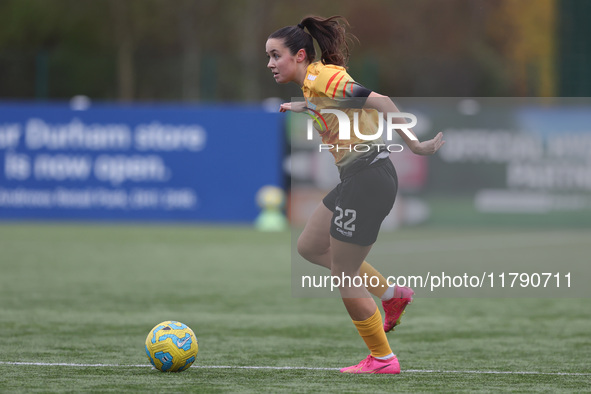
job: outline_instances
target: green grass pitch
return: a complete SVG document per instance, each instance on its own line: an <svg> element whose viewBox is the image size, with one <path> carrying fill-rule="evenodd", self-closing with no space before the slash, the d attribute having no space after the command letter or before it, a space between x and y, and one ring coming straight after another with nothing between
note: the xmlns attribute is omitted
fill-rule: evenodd
<svg viewBox="0 0 591 394"><path fill-rule="evenodd" d="M78 392L82 391L145 392L332 392L521 391L591 391L591 310L588 299L540 298L417 298L394 333L388 334L392 348L399 357L403 372L398 376L342 375L335 369L358 362L368 354L338 298L293 298L291 290L290 233L259 233L249 228L192 226L154 226L3 223L0 232L0 392ZM178 320L191 326L199 340L199 353L194 367L180 374L164 373L149 368L143 345L146 335L155 324L165 320ZM383 246L394 240L400 244L406 241L460 239L473 233L471 229L426 228L383 233L378 242ZM573 256L589 256L589 230L577 230L575 240L562 246ZM438 252L440 257L450 260L467 258L461 249L453 247ZM479 253L477 245L471 245L469 252L493 263L491 253ZM290 367L285 369L217 368L221 366ZM406 250L399 259L430 258L429 252L420 257ZM507 229L487 230L498 241ZM535 248L540 256L549 254L542 243ZM527 246L512 245L516 252L528 253ZM14 364L19 363L47 363L48 365Z"/></svg>

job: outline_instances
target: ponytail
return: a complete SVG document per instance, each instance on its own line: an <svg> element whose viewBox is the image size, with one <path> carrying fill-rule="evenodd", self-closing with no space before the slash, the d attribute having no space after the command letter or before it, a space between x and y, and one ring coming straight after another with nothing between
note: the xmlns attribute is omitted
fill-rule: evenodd
<svg viewBox="0 0 591 394"><path fill-rule="evenodd" d="M327 18L323 18L315 16L308 16L301 21L300 25L308 29L311 36L317 41L321 51L321 61L325 64L331 64L341 66L346 66L349 58L349 49L347 41L347 34L344 25L340 24L337 20L342 19L345 25L348 26L347 20L340 16L334 16Z"/></svg>
<svg viewBox="0 0 591 394"><path fill-rule="evenodd" d="M349 57L349 49L344 25L348 26L346 19L340 16L333 16L329 18L323 18L315 16L308 16L295 26L288 26L278 30L270 35L269 38L277 38L284 39L284 44L290 51L291 55L295 55L300 49L304 49L310 62L314 61L316 57L316 52L314 47L313 38L317 41L321 51L321 60L323 64L331 64L345 67ZM343 20L344 26L338 22L339 19ZM307 29L310 34L306 33L304 29Z"/></svg>

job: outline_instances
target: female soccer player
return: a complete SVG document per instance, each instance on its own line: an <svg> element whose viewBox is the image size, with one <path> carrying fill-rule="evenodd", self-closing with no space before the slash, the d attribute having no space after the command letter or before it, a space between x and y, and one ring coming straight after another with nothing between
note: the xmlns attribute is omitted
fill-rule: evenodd
<svg viewBox="0 0 591 394"><path fill-rule="evenodd" d="M413 291L406 287L389 287L384 277L365 260L377 236L381 223L393 206L397 189L396 173L387 151L380 150L373 140L369 150L361 149L357 152L350 147L369 142L352 134L351 140L339 141L337 123L334 118L327 121L327 129L320 131L323 143L333 146L332 152L342 181L326 196L310 218L298 240L298 252L308 261L329 268L332 275L340 278L360 276L377 277L380 283L374 287L358 287L342 284L339 289L346 309L370 351L370 355L357 365L341 369L345 373L377 373L400 374L399 362L390 347L385 334L398 324L404 309L412 299ZM377 122L377 110L383 114L400 112L390 99L363 87L348 75L345 67L348 59L348 49L345 30L339 20L348 23L340 16L325 18L311 16L305 18L297 25L284 27L271 34L266 43L266 53L269 59L267 66L278 83L296 82L301 88L306 101L281 104L280 111L302 112L322 108L322 99L333 100L359 98L370 111L358 115L359 128L363 134L375 134ZM431 140L419 142L416 137L397 130L413 153L423 155L434 154L444 143L441 132ZM386 316L383 326L381 314L367 290L382 300ZM314 38L322 52L320 61L315 61ZM347 144L350 149L338 149L334 147Z"/></svg>

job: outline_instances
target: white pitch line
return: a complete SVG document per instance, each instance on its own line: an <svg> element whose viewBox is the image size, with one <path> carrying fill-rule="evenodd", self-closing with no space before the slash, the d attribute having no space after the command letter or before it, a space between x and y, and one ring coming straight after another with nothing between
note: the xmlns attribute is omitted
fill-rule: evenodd
<svg viewBox="0 0 591 394"><path fill-rule="evenodd" d="M526 371L502 371L454 370L426 370L410 369L401 371L404 373L426 373L449 374L497 374L520 375L546 375L569 376L591 376L591 373L548 372ZM107 367L130 368L154 368L148 364L133 364L129 365L117 364L111 364L57 363L35 362L16 362L0 361L0 365L29 366L56 366L79 367ZM341 368L304 367L280 366L229 366L219 365L215 366L199 365L195 365L190 368L211 369L245 369L290 370L337 371Z"/></svg>
<svg viewBox="0 0 591 394"><path fill-rule="evenodd" d="M57 363L35 362L14 362L0 361L0 365L31 366L58 366L81 367L153 367L149 364L133 365L108 364L98 364L76 363Z"/></svg>

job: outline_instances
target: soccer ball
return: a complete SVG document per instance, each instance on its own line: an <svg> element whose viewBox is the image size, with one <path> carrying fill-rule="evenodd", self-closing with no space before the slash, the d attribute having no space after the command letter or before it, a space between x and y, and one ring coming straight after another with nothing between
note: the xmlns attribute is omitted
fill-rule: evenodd
<svg viewBox="0 0 591 394"><path fill-rule="evenodd" d="M164 321L153 328L147 336L145 344L145 349L149 360L154 367L164 372L179 372L183 371L191 366L195 360L198 350L198 341L193 331L185 324L175 321Z"/></svg>

